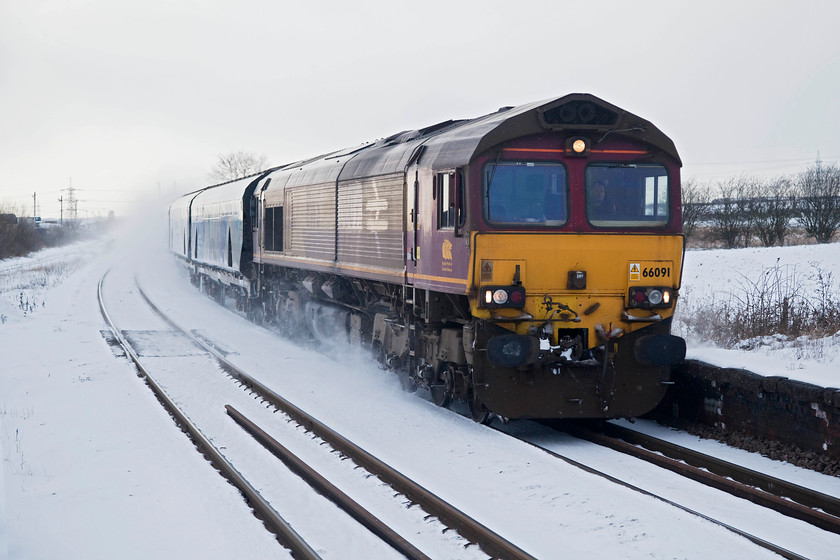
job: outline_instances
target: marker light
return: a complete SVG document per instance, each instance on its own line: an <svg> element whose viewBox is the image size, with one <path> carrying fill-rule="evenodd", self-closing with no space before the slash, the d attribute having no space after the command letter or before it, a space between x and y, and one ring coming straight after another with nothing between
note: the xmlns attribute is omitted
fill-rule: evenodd
<svg viewBox="0 0 840 560"><path fill-rule="evenodd" d="M586 144L584 140L580 139L577 139L573 142L572 147L573 151L577 153L582 153L584 152L586 148Z"/></svg>
<svg viewBox="0 0 840 560"><path fill-rule="evenodd" d="M672 306L672 296L671 289L664 287L631 287L629 294L629 306L635 308L667 308Z"/></svg>
<svg viewBox="0 0 840 560"><path fill-rule="evenodd" d="M505 286L486 286L481 289L481 295L479 299L479 306L483 308L522 308L525 306L526 292L523 286L519 285L509 285Z"/></svg>
<svg viewBox="0 0 840 560"><path fill-rule="evenodd" d="M493 292L492 300L493 298L493 303L498 304L496 305L501 305L505 304L508 300L508 293L503 289L498 289Z"/></svg>

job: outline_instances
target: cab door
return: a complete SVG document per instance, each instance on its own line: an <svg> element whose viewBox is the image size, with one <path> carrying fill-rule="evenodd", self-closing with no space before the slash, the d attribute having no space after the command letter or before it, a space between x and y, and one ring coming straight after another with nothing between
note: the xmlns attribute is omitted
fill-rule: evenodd
<svg viewBox="0 0 840 560"><path fill-rule="evenodd" d="M414 285L419 266L420 250L421 219L423 219L420 209L420 169L419 165L421 157L425 149L425 145L418 145L412 154L406 167L405 180L406 189L405 200L406 207L405 218L404 248L405 264L405 284Z"/></svg>
<svg viewBox="0 0 840 560"><path fill-rule="evenodd" d="M412 173L407 173L406 178L406 184L407 188L406 199L407 210L406 215L405 249L406 279L405 277L406 284L413 285L418 269L419 247L420 217L419 206L419 171L415 165Z"/></svg>
<svg viewBox="0 0 840 560"><path fill-rule="evenodd" d="M419 227L416 237L415 257L415 284L425 289L455 293L465 292L469 257L469 251L463 232L464 221L463 202L463 173L461 169L451 169L436 171L426 169L420 171L416 198L419 209Z"/></svg>

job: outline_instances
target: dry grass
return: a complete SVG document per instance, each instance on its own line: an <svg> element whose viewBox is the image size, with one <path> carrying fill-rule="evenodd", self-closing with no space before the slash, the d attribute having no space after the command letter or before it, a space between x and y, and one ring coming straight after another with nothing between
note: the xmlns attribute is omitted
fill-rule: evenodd
<svg viewBox="0 0 840 560"><path fill-rule="evenodd" d="M690 293L681 298L681 328L702 341L711 342L722 347L748 349L751 344L764 345L780 341L813 340L829 337L840 331L840 303L833 275L812 263L810 270L802 276L795 266L779 265L765 269L752 276L740 276L737 289L732 291L725 300L704 300L701 305L694 303Z"/></svg>

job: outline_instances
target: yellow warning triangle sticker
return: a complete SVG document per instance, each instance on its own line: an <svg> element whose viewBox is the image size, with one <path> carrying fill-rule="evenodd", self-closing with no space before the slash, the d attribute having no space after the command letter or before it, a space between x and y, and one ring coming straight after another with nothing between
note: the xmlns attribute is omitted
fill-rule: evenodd
<svg viewBox="0 0 840 560"><path fill-rule="evenodd" d="M639 273L639 271L638 264L632 264L631 267L630 272L633 273Z"/></svg>

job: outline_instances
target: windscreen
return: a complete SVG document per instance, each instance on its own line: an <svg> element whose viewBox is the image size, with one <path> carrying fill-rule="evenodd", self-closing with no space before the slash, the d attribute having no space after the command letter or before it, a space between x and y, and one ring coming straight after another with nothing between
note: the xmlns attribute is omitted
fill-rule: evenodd
<svg viewBox="0 0 840 560"><path fill-rule="evenodd" d="M586 172L586 197L587 219L593 225L598 227L645 228L666 226L670 219L670 203L668 174L664 166L653 164L641 164L597 163L588 166Z"/></svg>
<svg viewBox="0 0 840 560"><path fill-rule="evenodd" d="M565 167L561 163L539 162L509 162L488 163L484 172L485 215L489 222L496 224L513 224L554 227L565 224L568 220L567 175Z"/></svg>

